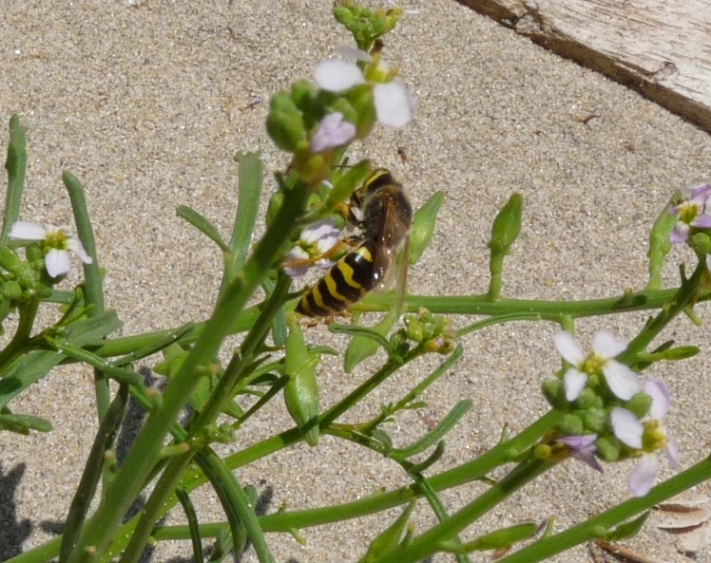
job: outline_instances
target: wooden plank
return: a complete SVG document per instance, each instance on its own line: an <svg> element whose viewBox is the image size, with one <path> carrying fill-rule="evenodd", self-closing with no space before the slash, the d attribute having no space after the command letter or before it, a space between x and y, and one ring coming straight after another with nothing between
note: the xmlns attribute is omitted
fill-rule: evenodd
<svg viewBox="0 0 711 563"><path fill-rule="evenodd" d="M711 132L711 0L458 0L464 4L502 23L556 53L602 73L637 91L671 111Z"/></svg>

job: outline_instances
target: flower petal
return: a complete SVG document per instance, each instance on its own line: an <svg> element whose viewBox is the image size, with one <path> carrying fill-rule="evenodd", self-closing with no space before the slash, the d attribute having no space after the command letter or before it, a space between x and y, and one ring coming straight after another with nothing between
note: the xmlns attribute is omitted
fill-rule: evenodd
<svg viewBox="0 0 711 563"><path fill-rule="evenodd" d="M350 60L364 62L368 62L372 60L372 57L366 52L356 48L349 45L337 45L336 50L341 57L345 59Z"/></svg>
<svg viewBox="0 0 711 563"><path fill-rule="evenodd" d="M355 64L335 59L318 62L315 71L315 78L318 85L324 90L332 92L341 92L347 90L356 85L365 82L361 71Z"/></svg>
<svg viewBox="0 0 711 563"><path fill-rule="evenodd" d="M602 369L606 382L608 386L615 396L623 400L630 400L634 395L642 390L642 386L636 373L627 366L611 359L603 365Z"/></svg>
<svg viewBox="0 0 711 563"><path fill-rule="evenodd" d="M651 488L658 472L659 464L656 455L650 454L643 454L639 461L632 472L629 479L629 487L633 495L637 497L645 496Z"/></svg>
<svg viewBox="0 0 711 563"><path fill-rule="evenodd" d="M671 396L667 387L664 382L658 379L649 377L644 385L644 392L652 398L652 403L649 410L649 415L652 419L659 420L665 416L671 403Z"/></svg>
<svg viewBox="0 0 711 563"><path fill-rule="evenodd" d="M69 273L71 269L71 263L68 251L55 249L51 249L45 257L45 266L48 274L53 278Z"/></svg>
<svg viewBox="0 0 711 563"><path fill-rule="evenodd" d="M610 419L614 435L623 443L633 449L642 449L642 443L643 426L634 414L628 410L619 407L612 410L610 415Z"/></svg>
<svg viewBox="0 0 711 563"><path fill-rule="evenodd" d="M554 344L556 348L563 358L563 359L575 366L579 366L585 359L585 355L582 349L570 333L563 331L559 331L553 336Z"/></svg>
<svg viewBox="0 0 711 563"><path fill-rule="evenodd" d="M47 233L47 227L41 224L23 221L17 221L12 226L9 234L9 238L15 239L39 241L44 240Z"/></svg>
<svg viewBox="0 0 711 563"><path fill-rule="evenodd" d="M701 184L701 185L694 187L690 189L688 199L695 202L705 205L707 201L711 195L711 185L707 184Z"/></svg>
<svg viewBox="0 0 711 563"><path fill-rule="evenodd" d="M598 436L594 434L593 435L577 436L568 436L558 439L570 448L573 457L585 463L594 469L602 473L603 469L595 457L596 448L594 444Z"/></svg>
<svg viewBox="0 0 711 563"><path fill-rule="evenodd" d="M297 280L305 276L309 268L309 257L308 252L297 246L291 249L287 254L285 258L283 269L293 280ZM290 263L296 265L289 265Z"/></svg>
<svg viewBox="0 0 711 563"><path fill-rule="evenodd" d="M569 368L564 376L564 387L566 395L566 400L571 402L577 400L589 377L584 373L575 368Z"/></svg>
<svg viewBox="0 0 711 563"><path fill-rule="evenodd" d="M388 83L376 84L373 93L376 112L379 123L394 128L400 128L405 126L412 118L414 111L412 100L403 84L398 81L393 81Z"/></svg>
<svg viewBox="0 0 711 563"><path fill-rule="evenodd" d="M677 222L670 234L670 242L673 244L677 244L686 242L689 232L689 225L681 222Z"/></svg>
<svg viewBox="0 0 711 563"><path fill-rule="evenodd" d="M309 150L313 154L341 146L352 140L356 135L356 128L354 124L344 120L344 116L339 112L335 112L327 115L322 119L317 130L312 137Z"/></svg>
<svg viewBox="0 0 711 563"><path fill-rule="evenodd" d="M82 262L86 264L91 264L93 261L91 257L87 254L80 241L77 237L69 237L67 242L69 249L76 253Z"/></svg>
<svg viewBox="0 0 711 563"><path fill-rule="evenodd" d="M627 348L627 344L619 340L609 331L599 331L594 338L592 348L597 356L603 359L611 359L623 352Z"/></svg>
<svg viewBox="0 0 711 563"><path fill-rule="evenodd" d="M677 469L680 467L679 458L679 447L677 442L671 435L667 433L668 444L666 452L666 456L669 463L672 468Z"/></svg>
<svg viewBox="0 0 711 563"><path fill-rule="evenodd" d="M692 223L693 226L700 228L711 228L711 215L703 214L698 216Z"/></svg>

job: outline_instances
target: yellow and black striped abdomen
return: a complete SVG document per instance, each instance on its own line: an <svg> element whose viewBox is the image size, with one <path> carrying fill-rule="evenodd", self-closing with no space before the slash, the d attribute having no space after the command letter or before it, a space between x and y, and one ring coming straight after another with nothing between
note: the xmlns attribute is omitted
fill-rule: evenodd
<svg viewBox="0 0 711 563"><path fill-rule="evenodd" d="M296 308L298 313L312 317L326 317L342 311L360 299L378 284L374 274L374 265L375 241L368 240L342 258L312 287L304 294Z"/></svg>

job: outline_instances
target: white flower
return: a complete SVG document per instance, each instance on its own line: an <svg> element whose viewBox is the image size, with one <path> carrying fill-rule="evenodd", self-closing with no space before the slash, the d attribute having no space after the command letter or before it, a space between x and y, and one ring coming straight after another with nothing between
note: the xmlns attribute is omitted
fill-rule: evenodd
<svg viewBox="0 0 711 563"><path fill-rule="evenodd" d="M671 403L671 397L667 387L661 380L650 378L644 384L644 392L652 398L652 402L648 412L649 420L643 424L630 410L622 408L614 408L610 415L610 419L614 435L625 445L641 452L641 456L630 476L629 487L633 495L638 497L645 496L652 486L659 470L659 464L656 453L659 449L665 449L666 456L671 466L676 469L679 465L678 445L663 423L663 419L666 414Z"/></svg>
<svg viewBox="0 0 711 563"><path fill-rule="evenodd" d="M299 279L305 275L315 259L328 253L336 244L340 236L340 231L335 228L335 223L333 219L323 219L315 222L303 229L300 239L292 249L288 252L283 266L286 273L293 279ZM316 260L315 264L319 269L327 270L333 265L332 261L323 258Z"/></svg>
<svg viewBox="0 0 711 563"><path fill-rule="evenodd" d="M69 236L64 229L56 226L20 221L13 223L9 234L9 238L30 241L42 241L44 246L47 251L45 255L45 267L50 277L54 278L67 274L71 269L71 263L68 251L74 252L85 264L92 264L92 258L87 254L78 238L74 236Z"/></svg>
<svg viewBox="0 0 711 563"><path fill-rule="evenodd" d="M315 68L315 78L317 83L323 90L339 93L347 90L359 84L371 84L373 88L373 96L378 122L389 127L398 128L404 127L412 118L414 109L411 97L402 82L394 78L385 64L379 61L379 57L374 58L361 51L353 49L341 49L342 55L367 63L365 73L354 63L341 60L328 60L320 62Z"/></svg>
<svg viewBox="0 0 711 563"><path fill-rule="evenodd" d="M596 334L593 341L592 351L586 355L570 333L563 331L554 334L554 343L559 353L571 366L564 375L563 381L567 400L572 401L576 400L585 386L589 376L598 373L602 373L608 386L614 395L623 400L629 400L642 389L637 374L627 366L613 359L625 350L627 346L624 342L619 341L609 332L601 331Z"/></svg>
<svg viewBox="0 0 711 563"><path fill-rule="evenodd" d="M703 184L692 188L686 188L682 190L683 197L680 202L670 208L670 214L677 215L678 219L673 230L670 235L670 242L675 244L686 242L690 233L691 227L702 228L711 228L711 214L709 214L708 203L711 196L711 185L707 184Z"/></svg>

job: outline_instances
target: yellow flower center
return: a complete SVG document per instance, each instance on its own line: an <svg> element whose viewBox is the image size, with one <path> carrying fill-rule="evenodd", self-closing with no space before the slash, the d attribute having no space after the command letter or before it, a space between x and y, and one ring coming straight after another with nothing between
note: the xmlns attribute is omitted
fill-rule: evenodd
<svg viewBox="0 0 711 563"><path fill-rule="evenodd" d="M643 450L647 452L652 452L667 448L669 442L665 428L661 424L659 420L652 420L644 425L644 430L642 438Z"/></svg>
<svg viewBox="0 0 711 563"><path fill-rule="evenodd" d="M679 221L685 224L690 225L694 221L701 211L701 207L699 204L690 202L685 202L680 204L678 208L679 216Z"/></svg>
<svg viewBox="0 0 711 563"><path fill-rule="evenodd" d="M45 238L45 243L49 248L61 250L66 250L68 246L67 243L67 232L63 229L59 229L55 231L47 234Z"/></svg>

